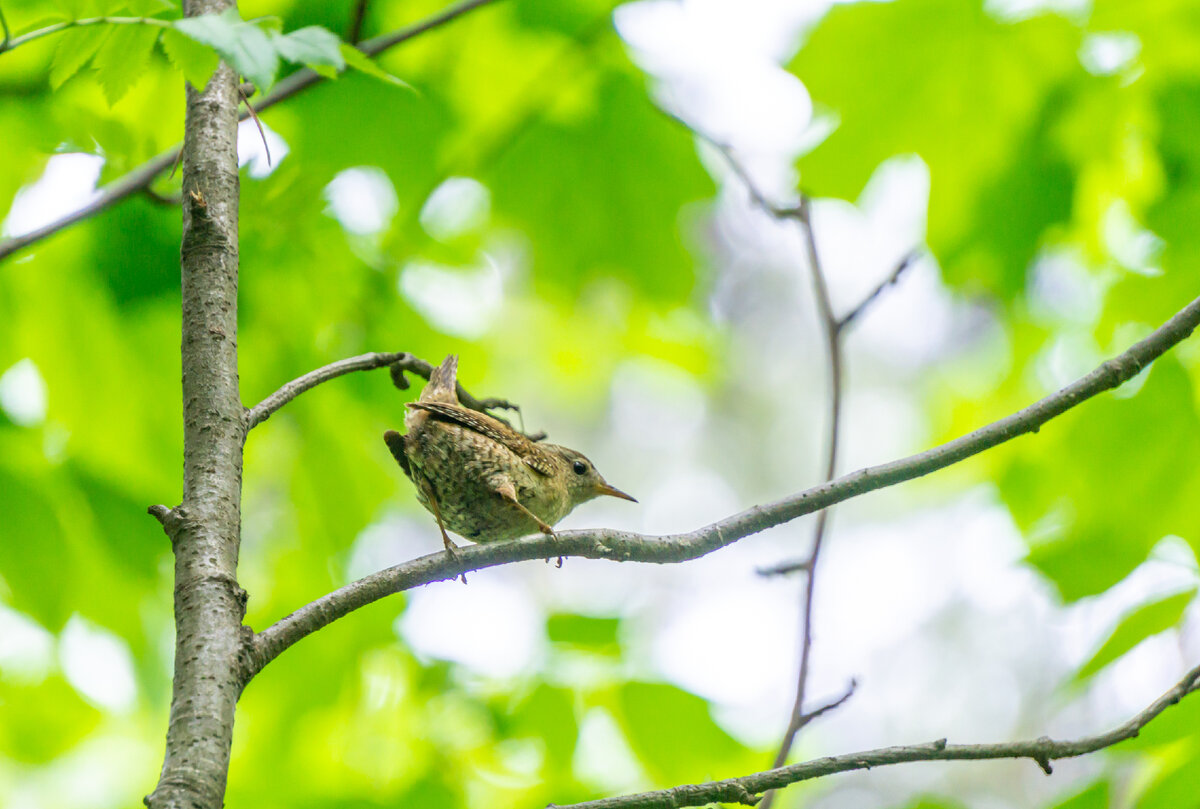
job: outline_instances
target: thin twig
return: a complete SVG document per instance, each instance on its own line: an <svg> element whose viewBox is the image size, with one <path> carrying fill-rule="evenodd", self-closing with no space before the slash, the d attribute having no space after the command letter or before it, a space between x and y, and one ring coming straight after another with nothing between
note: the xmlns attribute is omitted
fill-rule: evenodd
<svg viewBox="0 0 1200 809"><path fill-rule="evenodd" d="M906 270L915 263L922 253L921 248L915 248L904 255L891 274L879 284L857 305L837 321L836 328L839 333L845 329L871 305L875 302L888 287L895 285Z"/></svg>
<svg viewBox="0 0 1200 809"><path fill-rule="evenodd" d="M1034 740L995 744L949 744L943 739L920 745L898 746L818 759L736 778L567 805L550 805L549 809L678 809L720 802L753 805L758 802L758 795L768 790L838 773L909 762L959 760L1030 759L1049 775L1052 761L1080 756L1100 750L1137 736L1140 731L1165 710L1196 690L1200 682L1200 666L1191 670L1174 686L1143 710L1121 725L1104 733L1066 741L1058 741L1045 737Z"/></svg>
<svg viewBox="0 0 1200 809"><path fill-rule="evenodd" d="M356 44L360 41L367 10L368 0L357 0L346 40L352 44Z"/></svg>
<svg viewBox="0 0 1200 809"><path fill-rule="evenodd" d="M824 336L829 377L829 418L825 476L825 482L833 480L836 472L840 431L843 378L840 322L833 312L831 300L818 249L812 219L811 199L802 194L798 206L782 206L772 203L757 186L728 146L703 133L696 133L720 152L747 189L753 202L779 220L792 219L802 226L815 299ZM822 509L816 518L810 552L803 565L807 574L800 603L801 613L800 657L794 699L787 726L774 761L773 767L780 767L786 762L798 733L816 714L806 714L804 706L810 669L813 632L813 610L817 568L830 514L829 509ZM769 792L763 797L761 809L770 809L775 793Z"/></svg>
<svg viewBox="0 0 1200 809"><path fill-rule="evenodd" d="M68 29L97 25L149 25L162 28L172 28L172 21L158 18L142 17L100 16L59 22L29 32L14 38L9 35L7 24L3 24L5 36L0 46L0 54L13 50L25 44ZM0 11L0 23L3 23L3 15Z"/></svg>
<svg viewBox="0 0 1200 809"><path fill-rule="evenodd" d="M244 104L247 112L254 123L257 129L264 147L268 167L272 166L272 160L268 143L263 126L259 118L249 100L246 93L239 84L237 89L239 96Z"/></svg>
<svg viewBox="0 0 1200 809"><path fill-rule="evenodd" d="M803 714L797 728L803 728L812 721L829 712L839 707L850 699L857 689L857 679L852 679L843 695L835 699L824 704L810 712Z"/></svg>
<svg viewBox="0 0 1200 809"><path fill-rule="evenodd" d="M53 234L75 223L91 216L138 192L175 163L182 148L177 145L107 185L95 199L87 205L27 234L0 240L0 260ZM375 56L391 48L442 26L470 12L500 0L464 0L415 24L364 42L357 47L369 56ZM309 69L305 68L294 72L277 83L270 93L259 101L257 111L261 112L324 80L322 76ZM239 120L245 120L250 114L243 111Z"/></svg>
<svg viewBox="0 0 1200 809"><path fill-rule="evenodd" d="M314 370L288 382L247 411L246 419L247 431L265 421L278 410L301 394L323 383L349 373L389 367L394 384L400 389L407 389L408 383L403 374L408 371L428 380L433 368L429 363L406 352L374 352L338 361ZM477 399L459 384L457 390L460 402L466 407L483 412L498 408L503 409L520 410L517 406L503 399Z"/></svg>
<svg viewBox="0 0 1200 809"><path fill-rule="evenodd" d="M788 575L800 572L808 572L811 568L811 561L808 557L803 559L781 562L773 565L756 568L756 573L761 576L766 577L772 577Z"/></svg>
<svg viewBox="0 0 1200 809"><path fill-rule="evenodd" d="M1094 396L1124 384L1175 345L1188 337L1200 324L1200 298L1196 298L1144 339L1065 387L1031 405L968 434L921 453L873 467L865 468L766 505L752 507L718 522L684 534L655 537L611 530L563 531L551 537L541 535L516 540L492 542L459 548L453 556L443 552L433 553L375 573L321 597L267 628L254 639L254 673L299 640L357 609L393 593L478 570L512 562L561 556L671 564L697 558L746 537L860 495L932 473L1027 433L1037 432L1048 422Z"/></svg>
<svg viewBox="0 0 1200 809"><path fill-rule="evenodd" d="M840 431L842 391L842 355L839 332L818 252L809 199L805 194L802 198L794 216L803 225L805 242L817 306L825 336L829 376L829 425L825 480L833 480L836 470ZM808 562L808 568L801 604L800 662L798 669L794 701L787 726L773 765L779 767L786 763L798 732L811 718L806 718L804 707L809 674L813 631L813 608L817 568L830 513L829 509L823 509L817 516ZM774 792L768 792L763 798L762 809L769 809L774 799Z"/></svg>

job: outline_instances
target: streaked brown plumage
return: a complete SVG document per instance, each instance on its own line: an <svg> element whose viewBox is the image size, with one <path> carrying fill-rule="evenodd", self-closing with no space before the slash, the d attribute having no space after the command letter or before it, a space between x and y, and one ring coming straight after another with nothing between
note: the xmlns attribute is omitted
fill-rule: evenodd
<svg viewBox="0 0 1200 809"><path fill-rule="evenodd" d="M447 550L455 547L446 533L446 528L472 541L483 542L515 538L540 530L546 533L578 505L603 494L631 500L635 499L608 485L585 456L564 446L533 441L493 417L460 405L456 391L457 356L450 355L433 372L418 401L408 404L405 436L390 430L383 437L398 464L416 485L418 500L437 518Z"/></svg>

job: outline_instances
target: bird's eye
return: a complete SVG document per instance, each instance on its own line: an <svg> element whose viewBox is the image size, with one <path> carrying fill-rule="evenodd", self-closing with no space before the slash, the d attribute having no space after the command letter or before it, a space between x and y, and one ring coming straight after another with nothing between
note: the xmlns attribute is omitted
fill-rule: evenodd
<svg viewBox="0 0 1200 809"><path fill-rule="evenodd" d="M588 468L586 463L578 460L573 463L573 471L578 475L582 475L586 473Z"/></svg>

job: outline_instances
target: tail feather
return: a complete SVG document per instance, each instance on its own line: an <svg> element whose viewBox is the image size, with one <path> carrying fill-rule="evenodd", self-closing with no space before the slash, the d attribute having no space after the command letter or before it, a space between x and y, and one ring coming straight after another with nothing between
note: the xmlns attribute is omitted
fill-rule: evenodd
<svg viewBox="0 0 1200 809"><path fill-rule="evenodd" d="M384 439L391 453L406 475L411 478L412 472L407 457L404 436L393 430L389 430L384 433Z"/></svg>
<svg viewBox="0 0 1200 809"><path fill-rule="evenodd" d="M457 368L458 356L451 354L446 357L439 367L433 369L429 381L422 391L418 400L423 402L438 401L458 404L457 387Z"/></svg>

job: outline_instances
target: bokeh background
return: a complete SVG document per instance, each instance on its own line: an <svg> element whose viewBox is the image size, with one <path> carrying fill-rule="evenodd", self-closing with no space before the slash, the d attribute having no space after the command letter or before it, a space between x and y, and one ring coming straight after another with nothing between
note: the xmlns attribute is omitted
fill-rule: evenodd
<svg viewBox="0 0 1200 809"><path fill-rule="evenodd" d="M525 426L587 452L609 480L641 501L589 503L563 525L683 531L819 482L827 436L825 362L800 232L758 210L723 156L661 110L728 146L761 188L780 203L811 193L817 238L837 312L848 311L917 246L922 256L848 333L842 471L914 453L1022 407L1139 339L1200 291L1200 8L1190 0L898 0L894 2L501 0L386 53L380 64L412 85L412 92L356 73L325 83L263 113L270 165L254 127L243 127L241 379L247 405L311 368L364 351L408 350L434 362L455 351L471 391L521 402ZM813 527L802 519L683 566L526 562L392 597L353 614L289 650L250 685L238 709L227 804L232 807L530 807L746 773L768 767L790 709L797 657L799 578L761 578L755 568L805 555ZM854 698L801 733L796 758L941 738L971 742L1098 733L1141 709L1200 659L1196 552L1200 544L1200 342L1186 342L1123 389L1072 411L1040 431L939 474L838 506L818 576L811 694L820 701L859 681ZM178 213L178 176L0 262L0 803L13 809L131 807L151 788L161 762L173 654L170 547L144 507L180 499ZM362 574L441 548L436 530L379 439L402 420L405 399L381 371L344 377L303 396L253 432L246 450L242 583L250 595L247 622L258 629ZM83 204L106 184L182 138L182 76L164 53L100 45L96 62L62 84L58 72L85 41L77 31L0 55L0 212L4 236L22 234ZM788 790L780 807L934 809L1033 807L1179 809L1200 806L1200 698L1192 698L1114 751L1057 764L1050 779L1029 762L915 764L832 778ZM56 14L179 14L171 3L5 1L2 9L13 32ZM278 15L286 31L317 23L345 36L355 3L246 0L242 16ZM368 0L364 34L388 32L439 10L434 1Z"/></svg>

